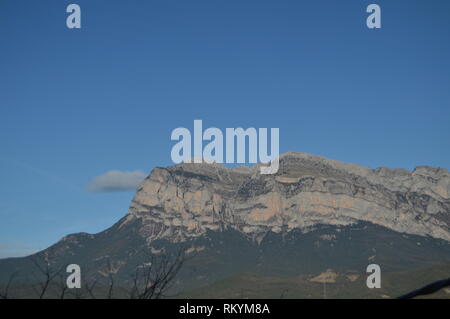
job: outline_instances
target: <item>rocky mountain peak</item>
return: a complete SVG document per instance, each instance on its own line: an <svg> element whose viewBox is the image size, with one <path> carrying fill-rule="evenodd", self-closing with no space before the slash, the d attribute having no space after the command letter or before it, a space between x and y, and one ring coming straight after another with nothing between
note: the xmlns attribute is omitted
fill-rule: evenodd
<svg viewBox="0 0 450 319"><path fill-rule="evenodd" d="M260 175L258 166L229 168L219 164L181 164L165 168L155 168L140 186L133 200L124 223L137 219L142 221L141 233L149 241L162 238L177 242L200 236L209 231L219 231L230 228L236 230L258 241L269 232L280 233L297 229L305 232L319 225L346 226L362 221L386 227L395 231L418 235L426 235L450 241L450 174L446 169L421 166L412 171L384 168L371 169L358 165L340 162L309 154L289 152L280 156L280 169L276 175Z"/></svg>

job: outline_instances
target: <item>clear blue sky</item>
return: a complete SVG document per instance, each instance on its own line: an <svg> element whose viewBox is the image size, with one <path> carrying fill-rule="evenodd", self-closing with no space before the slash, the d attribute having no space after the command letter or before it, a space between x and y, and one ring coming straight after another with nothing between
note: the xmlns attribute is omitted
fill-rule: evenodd
<svg viewBox="0 0 450 319"><path fill-rule="evenodd" d="M354 0L259 0L95 1L89 0L49 1L0 0L0 257L44 248L68 233L102 231L126 214L133 192L94 193L86 191L86 186L92 178L111 170L150 172L153 167L170 165L171 131L180 126L191 128L195 119L202 119L205 127L280 127L281 151L300 151L373 167L382 166L412 168L421 164L450 168L450 4L448 0L418 1ZM366 6L377 2L382 8L382 30L370 30L365 26ZM66 6L70 3L80 4L82 11L82 30L69 30L66 26Z"/></svg>

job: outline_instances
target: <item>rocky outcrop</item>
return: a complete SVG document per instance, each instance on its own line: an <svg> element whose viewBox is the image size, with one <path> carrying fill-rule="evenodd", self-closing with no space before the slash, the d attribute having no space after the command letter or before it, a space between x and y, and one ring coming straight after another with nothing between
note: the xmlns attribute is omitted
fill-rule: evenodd
<svg viewBox="0 0 450 319"><path fill-rule="evenodd" d="M127 216L121 223L125 224L138 219L143 223L139 233L150 242L156 239L167 239L174 242L182 242L190 238L201 236L209 230L217 231L232 228L259 242L268 232L283 233L296 229L306 232L318 225L350 225L361 221L368 222L399 232L433 237L450 241L450 173L445 169L422 166L410 171L399 169L380 168L373 170L362 166L344 163L302 153L288 153L280 156L280 169L276 175L260 175L258 166L228 168L218 164L182 164L166 168L156 168L141 184L133 200Z"/></svg>

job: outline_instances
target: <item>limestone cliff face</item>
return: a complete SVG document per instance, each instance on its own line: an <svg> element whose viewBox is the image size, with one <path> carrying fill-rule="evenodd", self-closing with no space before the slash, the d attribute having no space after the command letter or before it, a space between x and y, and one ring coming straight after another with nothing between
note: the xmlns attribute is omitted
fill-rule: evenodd
<svg viewBox="0 0 450 319"><path fill-rule="evenodd" d="M450 240L450 173L442 168L418 167L414 170L379 168L375 170L352 164L348 164L302 153L288 153L280 156L280 169L276 175L260 175L258 167L238 167L230 169L218 164L183 164L166 168L157 168L143 181L132 202L125 224L137 219L142 221L141 234L148 242L163 238L176 242L203 235L209 230L216 231L232 228L259 242L269 232L288 232L294 229L307 231L318 225L348 225L363 221L370 222L400 232Z"/></svg>

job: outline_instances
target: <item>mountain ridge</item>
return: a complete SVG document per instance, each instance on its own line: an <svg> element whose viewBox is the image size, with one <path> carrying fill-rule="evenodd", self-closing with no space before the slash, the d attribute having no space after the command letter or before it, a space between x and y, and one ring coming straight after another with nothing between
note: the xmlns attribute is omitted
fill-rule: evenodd
<svg viewBox="0 0 450 319"><path fill-rule="evenodd" d="M374 170L358 165L344 163L302 153L289 153L280 156L280 170L275 175L259 175L257 166L250 168L229 168L216 164L181 164L165 168L155 168L139 187L130 207L126 221L137 218L147 221L150 228L145 235L149 238L158 238L174 235L173 240L183 240L183 237L201 235L207 229L216 231L225 225L256 236L268 231L278 232L295 228L306 229L317 224L349 225L358 221L366 221L392 229L396 231L450 240L450 173L445 169L420 166L412 171L398 169L378 168Z"/></svg>
<svg viewBox="0 0 450 319"><path fill-rule="evenodd" d="M139 265L148 261L148 255L161 256L184 249L189 256L195 256L181 270L176 286L178 291L198 288L243 272L278 277L321 273L331 269L338 271L364 271L369 263L378 263L384 271L400 271L450 262L450 173L444 169L420 166L411 171L385 168L370 169L359 165L344 163L303 153L288 153L280 156L280 169L276 175L261 175L257 166L228 168L219 164L184 164L154 169L138 188L126 215L108 229L96 234L80 233L67 235L49 248L28 257L0 260L0 282L15 272L33 274L33 258L49 260L53 265L75 263L82 267L85 280L93 280L100 276L107 279L108 267L112 267L120 282L127 286L131 275Z"/></svg>

